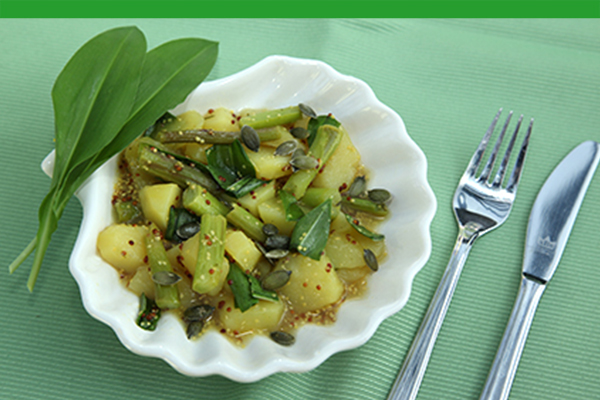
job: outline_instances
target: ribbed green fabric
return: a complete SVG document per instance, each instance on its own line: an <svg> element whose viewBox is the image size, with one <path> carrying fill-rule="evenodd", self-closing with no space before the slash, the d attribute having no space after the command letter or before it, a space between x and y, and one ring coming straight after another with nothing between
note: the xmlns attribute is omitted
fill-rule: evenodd
<svg viewBox="0 0 600 400"><path fill-rule="evenodd" d="M449 205L460 175L497 109L503 107L536 119L528 160L512 214L505 225L480 239L471 253L437 343L418 399L478 399L517 293L528 216L537 192L552 169L573 147L586 140L600 140L600 20L226 20L0 20L0 167L4 176L0 183L1 258L6 266L34 236L37 225L37 208L50 184L38 165L53 146L53 113L49 94L55 78L74 51L92 36L113 26L136 24L146 33L150 48L173 38L195 36L220 41L220 57L209 79L220 78L243 69L269 55L278 54L324 60L339 71L365 80L382 101L402 115L409 134L427 155L429 181L438 199L438 210L431 228L433 251L429 261L416 278L407 307L384 322L371 340L360 348L335 355L313 371L301 374L280 373L253 384L239 384L222 377L190 378L177 373L163 361L137 356L121 346L111 329L86 314L77 287L66 266L81 222L81 208L75 199L69 204L51 243L34 294L26 290L28 263L11 276L0 272L0 399L299 399L385 399L448 260L458 230ZM600 289L600 177L594 178L557 271L538 309L510 398L572 400L600 397Z"/></svg>

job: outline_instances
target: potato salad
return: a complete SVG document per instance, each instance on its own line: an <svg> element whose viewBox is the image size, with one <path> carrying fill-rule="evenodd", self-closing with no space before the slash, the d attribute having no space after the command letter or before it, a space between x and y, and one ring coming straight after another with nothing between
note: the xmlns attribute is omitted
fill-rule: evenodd
<svg viewBox="0 0 600 400"><path fill-rule="evenodd" d="M335 322L337 310L345 300L365 294L369 275L376 272L386 252L383 235L377 233L377 226L387 215L391 194L383 188L369 188L367 173L347 131L332 114L319 115L309 105L301 104L280 109L235 111L224 108L185 112L177 116L167 113L122 152L119 164L119 177L113 196L114 222L99 234L96 245L100 256L117 270L125 286L140 298L140 309L136 322L142 330L160 329L161 313L177 313L189 340L194 340L210 329L216 330L242 346L254 335L266 335L282 346L294 345L296 329L307 323L327 324Z"/></svg>

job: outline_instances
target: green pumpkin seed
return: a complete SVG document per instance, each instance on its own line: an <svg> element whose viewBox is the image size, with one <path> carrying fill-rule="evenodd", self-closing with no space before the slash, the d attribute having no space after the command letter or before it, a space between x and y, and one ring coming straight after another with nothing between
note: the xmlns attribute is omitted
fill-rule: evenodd
<svg viewBox="0 0 600 400"><path fill-rule="evenodd" d="M280 144L276 149L274 153L275 156L287 156L291 154L297 149L298 143L298 142L294 140L290 140Z"/></svg>
<svg viewBox="0 0 600 400"><path fill-rule="evenodd" d="M290 346L294 344L295 342L295 337L289 333L285 332L277 331L275 331L270 333L270 335L271 339L280 345L285 346Z"/></svg>
<svg viewBox="0 0 600 400"><path fill-rule="evenodd" d="M197 221L193 221L180 226L175 232L178 237L183 240L186 240L190 238L196 234L200 229L200 225Z"/></svg>
<svg viewBox="0 0 600 400"><path fill-rule="evenodd" d="M262 280L261 285L263 289L273 291L279 289L288 283L292 271L282 270L278 270L270 273L265 276Z"/></svg>
<svg viewBox="0 0 600 400"><path fill-rule="evenodd" d="M264 225L263 224L262 232L267 236L271 236L275 235L279 233L279 230L275 225L268 223Z"/></svg>
<svg viewBox="0 0 600 400"><path fill-rule="evenodd" d="M284 257L288 255L289 254L289 250L281 249L275 249L266 253L265 256L270 259L279 259Z"/></svg>
<svg viewBox="0 0 600 400"><path fill-rule="evenodd" d="M242 141L250 151L258 152L260 145L260 139L256 131L251 127L245 124L241 129L241 137Z"/></svg>
<svg viewBox="0 0 600 400"><path fill-rule="evenodd" d="M287 236L278 234L267 237L265 245L268 250L281 249L285 250L289 249L290 238Z"/></svg>
<svg viewBox="0 0 600 400"><path fill-rule="evenodd" d="M302 127L295 127L290 130L291 135L298 139L306 139L309 135L309 131L306 129Z"/></svg>
<svg viewBox="0 0 600 400"><path fill-rule="evenodd" d="M183 317L184 320L189 322L196 321L203 321L208 319L214 312L215 308L209 305L204 304L202 305L193 306L185 310Z"/></svg>
<svg viewBox="0 0 600 400"><path fill-rule="evenodd" d="M202 331L204 327L204 321L200 320L198 321L194 321L190 322L187 326L186 333L188 339L191 339L199 335Z"/></svg>
<svg viewBox="0 0 600 400"><path fill-rule="evenodd" d="M305 115L312 118L317 118L317 115L314 109L307 105L302 103L301 102L298 106L301 112Z"/></svg>
<svg viewBox="0 0 600 400"><path fill-rule="evenodd" d="M373 189L368 192L368 195L369 199L375 203L379 204L383 204L387 202L391 199L391 196L390 192L384 189Z"/></svg>
<svg viewBox="0 0 600 400"><path fill-rule="evenodd" d="M160 271L152 275L152 280L156 283L163 286L170 286L174 285L180 281L182 277L172 272L168 271Z"/></svg>
<svg viewBox="0 0 600 400"><path fill-rule="evenodd" d="M366 180L364 176L359 176L354 179L354 180L347 192L347 195L351 197L358 197L365 193L367 187Z"/></svg>
<svg viewBox="0 0 600 400"><path fill-rule="evenodd" d="M376 257L373 252L369 249L364 249L363 255L364 261L365 259L366 264L371 270L376 271L378 270L378 262Z"/></svg>
<svg viewBox="0 0 600 400"><path fill-rule="evenodd" d="M319 164L318 160L313 157L304 155L300 155L302 156L294 157L290 160L290 164L295 168L304 170L313 169L317 168Z"/></svg>

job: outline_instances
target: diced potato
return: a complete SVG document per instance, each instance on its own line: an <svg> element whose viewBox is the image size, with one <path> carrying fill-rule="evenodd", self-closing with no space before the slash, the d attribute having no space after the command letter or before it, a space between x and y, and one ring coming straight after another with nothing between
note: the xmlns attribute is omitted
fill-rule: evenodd
<svg viewBox="0 0 600 400"><path fill-rule="evenodd" d="M366 277L371 271L367 266L356 268L348 268L340 269L336 271L340 279L348 284L354 283Z"/></svg>
<svg viewBox="0 0 600 400"><path fill-rule="evenodd" d="M132 291L139 297L143 292L148 298L153 299L155 298L155 284L151 277L150 267L146 266L138 267L134 275L131 279L128 284L128 288Z"/></svg>
<svg viewBox="0 0 600 400"><path fill-rule="evenodd" d="M362 235L358 233L355 235L353 235L360 244L363 249L370 249L374 254L379 261L385 257L386 251L385 240L375 241Z"/></svg>
<svg viewBox="0 0 600 400"><path fill-rule="evenodd" d="M215 131L239 131L240 129L237 119L236 115L231 110L221 107L208 112L204 116L204 122L203 129L211 129Z"/></svg>
<svg viewBox="0 0 600 400"><path fill-rule="evenodd" d="M291 140L295 140L295 139L291 134L288 129L283 128L285 127L279 127L282 129L279 129L281 136L279 139L262 142L261 144L265 146L270 147L274 150L276 148L282 143Z"/></svg>
<svg viewBox="0 0 600 400"><path fill-rule="evenodd" d="M261 300L255 305L243 312L234 306L234 300L232 295L227 293L222 293L215 299L216 311L216 317L226 329L235 334L241 334L245 332L266 330L267 331L275 330L279 324L284 311L284 305L282 301L274 302Z"/></svg>
<svg viewBox="0 0 600 400"><path fill-rule="evenodd" d="M352 233L357 231L348 223L344 214L340 213L336 218L332 220L330 227L330 233L340 233L338 234L347 233Z"/></svg>
<svg viewBox="0 0 600 400"><path fill-rule="evenodd" d="M353 235L349 233L335 233L330 235L325 248L325 252L330 259L336 269L347 268L355 268L363 266L366 264L363 256L363 248Z"/></svg>
<svg viewBox="0 0 600 400"><path fill-rule="evenodd" d="M339 301L344 293L344 286L332 265L330 259L324 254L319 261L313 260L298 253L296 253L281 260L275 268L292 271L289 282L282 288L278 292L285 296L291 303L296 313L314 312Z"/></svg>
<svg viewBox="0 0 600 400"><path fill-rule="evenodd" d="M247 152L248 157L253 164L256 170L256 174L257 178L267 180L277 179L278 178L289 175L293 172L289 163L291 156L275 156L272 148L265 147L261 146L258 152L251 151Z"/></svg>
<svg viewBox="0 0 600 400"><path fill-rule="evenodd" d="M256 265L262 254L257 248L253 241L250 239L241 231L228 230L226 234L225 243L225 250L236 262L244 271L252 271Z"/></svg>
<svg viewBox="0 0 600 400"><path fill-rule="evenodd" d="M204 117L195 110L190 110L185 112L166 122L165 126L160 130L167 131L178 131L199 129L203 128L204 121Z"/></svg>
<svg viewBox="0 0 600 400"><path fill-rule="evenodd" d="M147 219L154 223L163 231L167 228L170 207L178 205L181 197L181 188L177 185L173 183L168 183L166 184L158 184L144 187L140 192L140 199L142 210Z"/></svg>
<svg viewBox="0 0 600 400"><path fill-rule="evenodd" d="M188 143L182 149L184 155L189 158L200 163L207 164L208 162L206 154L206 150L212 146L212 144Z"/></svg>
<svg viewBox="0 0 600 400"><path fill-rule="evenodd" d="M295 227L296 221L287 221L285 215L285 211L280 198L279 197L275 197L267 201L258 205L258 212L262 221L266 224L270 223L274 225L278 228L280 233L289 236Z"/></svg>
<svg viewBox="0 0 600 400"><path fill-rule="evenodd" d="M321 187L338 188L345 184L348 188L353 181L358 171L360 164L360 155L352 143L347 132L342 129L343 135L340 143L327 162L317 175L312 184L315 187Z"/></svg>
<svg viewBox="0 0 600 400"><path fill-rule="evenodd" d="M254 216L259 217L258 210L258 205L262 203L275 197L275 181L270 181L272 182L267 183L246 195L242 197L237 200L239 204L240 204L254 215Z"/></svg>
<svg viewBox="0 0 600 400"><path fill-rule="evenodd" d="M104 229L98 236L97 243L97 247L101 257L108 263L117 268L129 273L135 273L138 267L143 265L146 255L145 238L147 230L144 226L136 226L121 224L113 224Z"/></svg>
<svg viewBox="0 0 600 400"><path fill-rule="evenodd" d="M185 241L181 247L179 262L184 265L190 275L194 276L197 262L199 243L199 232L191 238Z"/></svg>

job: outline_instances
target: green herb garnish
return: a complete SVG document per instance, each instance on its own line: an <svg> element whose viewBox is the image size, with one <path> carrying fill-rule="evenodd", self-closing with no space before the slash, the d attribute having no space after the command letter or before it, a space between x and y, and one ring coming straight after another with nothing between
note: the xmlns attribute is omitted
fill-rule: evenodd
<svg viewBox="0 0 600 400"><path fill-rule="evenodd" d="M300 253L315 260L319 260L328 240L331 220L331 199L329 199L309 212L297 222L291 235L290 248L296 250Z"/></svg>
<svg viewBox="0 0 600 400"><path fill-rule="evenodd" d="M9 267L11 274L35 250L35 255L27 286L32 291L53 233L69 199L83 182L99 167L124 148L158 119L169 109L182 102L189 93L201 83L211 70L216 60L218 49L218 43L200 39L185 39L170 41L146 53L146 41L142 32L136 27L121 27L104 32L84 44L72 57L57 78L52 91L52 96L55 115L56 158L50 190L40 205L39 214L39 225L37 235Z"/></svg>
<svg viewBox="0 0 600 400"><path fill-rule="evenodd" d="M361 234L366 237L375 241L383 240L385 237L381 234L373 232L361 225L359 221L350 215L344 214L345 218L354 229Z"/></svg>
<svg viewBox="0 0 600 400"><path fill-rule="evenodd" d="M142 293L140 297L139 308L139 312L136 320L136 324L141 328L145 330L154 331L161 316L161 310L156 304L153 300L146 297L145 293Z"/></svg>
<svg viewBox="0 0 600 400"><path fill-rule="evenodd" d="M298 204L296 198L290 193L284 190L280 190L279 193L285 212L286 220L289 221L295 221L300 219L305 215L303 211Z"/></svg>

